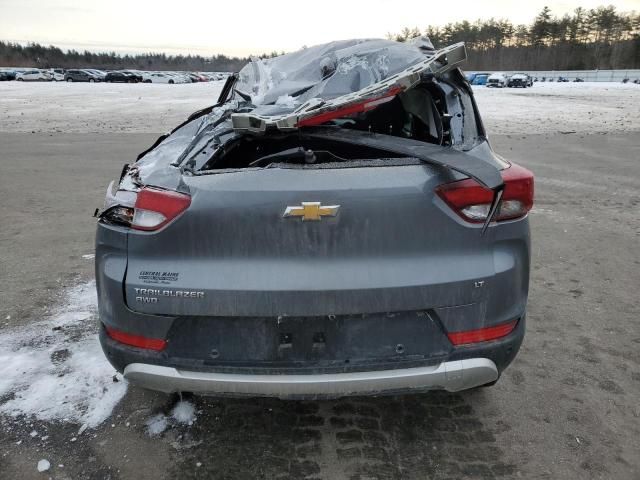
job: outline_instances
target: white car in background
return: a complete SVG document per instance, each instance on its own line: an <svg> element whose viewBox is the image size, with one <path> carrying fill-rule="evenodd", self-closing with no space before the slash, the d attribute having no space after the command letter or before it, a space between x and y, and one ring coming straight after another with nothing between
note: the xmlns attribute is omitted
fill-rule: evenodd
<svg viewBox="0 0 640 480"><path fill-rule="evenodd" d="M184 74L180 72L165 72L166 75L170 77L173 81L173 83L179 83L181 84L192 83L191 78Z"/></svg>
<svg viewBox="0 0 640 480"><path fill-rule="evenodd" d="M172 75L159 72L155 72L153 73L148 73L143 76L144 82L149 83L156 83L169 84L182 83L177 81Z"/></svg>
<svg viewBox="0 0 640 480"><path fill-rule="evenodd" d="M47 72L42 70L34 69L25 70L17 73L16 76L16 81L48 81L52 80L52 76Z"/></svg>
<svg viewBox="0 0 640 480"><path fill-rule="evenodd" d="M493 87L502 88L506 87L508 79L505 74L499 73L494 73L487 78L486 87Z"/></svg>
<svg viewBox="0 0 640 480"><path fill-rule="evenodd" d="M186 74L182 72L171 72L171 74L176 81L176 83L192 83L192 81L190 77Z"/></svg>
<svg viewBox="0 0 640 480"><path fill-rule="evenodd" d="M49 69L48 73L52 78L52 80L57 81L64 81L64 69Z"/></svg>

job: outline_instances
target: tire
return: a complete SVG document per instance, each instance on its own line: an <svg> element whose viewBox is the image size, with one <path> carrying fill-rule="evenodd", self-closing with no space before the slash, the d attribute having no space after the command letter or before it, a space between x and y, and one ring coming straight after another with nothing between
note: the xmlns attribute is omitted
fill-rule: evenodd
<svg viewBox="0 0 640 480"><path fill-rule="evenodd" d="M173 80L169 80L168 83L169 84L174 84L175 82Z"/></svg>
<svg viewBox="0 0 640 480"><path fill-rule="evenodd" d="M17 81L24 81L24 79L22 78L18 78Z"/></svg>
<svg viewBox="0 0 640 480"><path fill-rule="evenodd" d="M90 78L89 81L90 83L94 83L96 81L92 78Z"/></svg>
<svg viewBox="0 0 640 480"><path fill-rule="evenodd" d="M69 82L73 82L73 79L71 78L69 78L65 81Z"/></svg>

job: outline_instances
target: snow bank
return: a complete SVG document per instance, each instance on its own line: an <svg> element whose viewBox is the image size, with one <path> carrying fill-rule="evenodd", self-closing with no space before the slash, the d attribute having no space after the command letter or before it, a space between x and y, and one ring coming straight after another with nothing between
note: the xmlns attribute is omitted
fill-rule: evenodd
<svg viewBox="0 0 640 480"><path fill-rule="evenodd" d="M47 421L72 421L92 427L97 426L107 418L126 392L127 384L122 378L114 383L114 370L104 357L97 339L96 304L95 282L91 282L69 289L65 295L65 302L51 317L24 327L0 331L0 413L11 417L28 416Z"/></svg>

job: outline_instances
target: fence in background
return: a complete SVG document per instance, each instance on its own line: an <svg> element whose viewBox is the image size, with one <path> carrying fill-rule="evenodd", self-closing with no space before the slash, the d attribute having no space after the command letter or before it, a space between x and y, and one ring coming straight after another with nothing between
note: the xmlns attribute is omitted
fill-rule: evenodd
<svg viewBox="0 0 640 480"><path fill-rule="evenodd" d="M479 71L475 72L467 71L467 73L502 73L509 75L516 73L526 73L531 76L540 80L544 77L548 80L551 78L556 80L560 77L565 77L572 81L576 78L580 78L587 82L621 82L626 78L632 81L636 79L640 79L640 70L637 69L633 70L574 70L540 71L531 71L527 70L515 71Z"/></svg>

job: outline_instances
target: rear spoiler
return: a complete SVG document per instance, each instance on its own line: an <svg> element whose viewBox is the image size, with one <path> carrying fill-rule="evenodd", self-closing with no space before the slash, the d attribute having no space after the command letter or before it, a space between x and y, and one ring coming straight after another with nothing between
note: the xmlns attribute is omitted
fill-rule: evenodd
<svg viewBox="0 0 640 480"><path fill-rule="evenodd" d="M301 129L300 136L318 139L327 139L358 146L371 148L418 159L429 164L450 169L472 178L484 186L494 191L504 186L500 171L497 167L457 149L426 143L418 140L356 130L333 127L318 127Z"/></svg>
<svg viewBox="0 0 640 480"><path fill-rule="evenodd" d="M497 167L459 150L423 142L417 140L387 135L333 127L319 127L315 128L306 128L300 131L301 136L311 138L333 140L353 145L372 148L418 159L428 164L450 169L472 178L493 191L493 198L487 218L482 229L482 235L486 231L498 208L503 194L504 182L500 171Z"/></svg>

